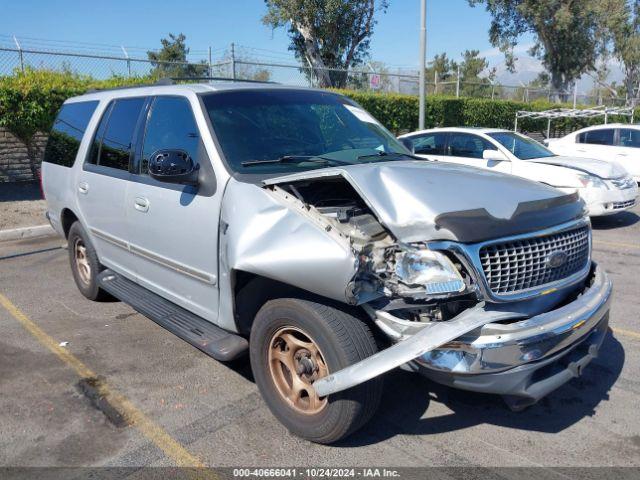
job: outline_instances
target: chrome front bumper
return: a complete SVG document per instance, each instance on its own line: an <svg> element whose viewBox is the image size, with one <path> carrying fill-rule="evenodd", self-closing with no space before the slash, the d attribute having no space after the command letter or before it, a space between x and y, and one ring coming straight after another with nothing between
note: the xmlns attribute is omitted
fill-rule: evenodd
<svg viewBox="0 0 640 480"><path fill-rule="evenodd" d="M590 281L580 296L573 301L554 310L519 321L517 313L492 310L484 303L463 312L452 320L429 324L390 347L368 358L315 382L314 386L319 395L326 395L347 389L404 364L411 366L438 381L462 388L508 395L513 393L506 387L501 390L498 382L495 387L487 389L466 387L464 382L453 382L454 378L480 379L488 374L498 374L529 365L547 364L546 360L561 357L583 341L606 320L610 305L612 285L605 272L596 265L590 275Z"/></svg>

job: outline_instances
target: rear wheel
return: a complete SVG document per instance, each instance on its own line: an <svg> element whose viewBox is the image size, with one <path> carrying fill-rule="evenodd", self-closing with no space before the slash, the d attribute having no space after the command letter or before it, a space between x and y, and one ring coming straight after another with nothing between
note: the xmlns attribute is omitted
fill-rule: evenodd
<svg viewBox="0 0 640 480"><path fill-rule="evenodd" d="M296 299L278 299L267 302L258 313L252 327L250 342L250 357L256 383L273 415L293 433L308 440L319 443L333 443L349 435L366 423L377 409L382 391L382 380L378 378L328 397L319 397L312 386L316 380L359 361L375 353L377 348L370 329L363 321L341 310L311 301Z"/></svg>
<svg viewBox="0 0 640 480"><path fill-rule="evenodd" d="M86 232L79 221L75 221L70 228L68 236L68 247L71 270L76 284L81 293L88 299L99 301L106 300L111 298L108 293L98 287L97 276L104 268L99 262L96 252Z"/></svg>

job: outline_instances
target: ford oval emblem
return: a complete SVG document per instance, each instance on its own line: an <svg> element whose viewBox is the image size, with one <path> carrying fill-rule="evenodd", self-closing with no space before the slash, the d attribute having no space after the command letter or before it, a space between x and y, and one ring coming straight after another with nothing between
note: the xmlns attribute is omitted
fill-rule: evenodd
<svg viewBox="0 0 640 480"><path fill-rule="evenodd" d="M568 256L566 252L558 250L559 251L554 251L549 254L546 258L545 262L547 267L552 268L558 268L565 264L568 258Z"/></svg>

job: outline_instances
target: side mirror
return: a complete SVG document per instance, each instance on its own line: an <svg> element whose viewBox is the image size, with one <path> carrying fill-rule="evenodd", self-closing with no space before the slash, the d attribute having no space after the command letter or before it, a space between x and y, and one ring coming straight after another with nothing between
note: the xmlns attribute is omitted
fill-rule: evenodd
<svg viewBox="0 0 640 480"><path fill-rule="evenodd" d="M400 141L412 154L415 154L415 150L413 141L410 138L406 137L405 138L401 138Z"/></svg>
<svg viewBox="0 0 640 480"><path fill-rule="evenodd" d="M497 150L484 150L483 153L483 159L486 160L496 162L509 162L510 160L501 152Z"/></svg>
<svg viewBox="0 0 640 480"><path fill-rule="evenodd" d="M181 150L159 150L152 154L149 159L149 175L153 178L161 182L172 183L197 186L198 182L199 165L195 164L191 157L185 152Z"/></svg>

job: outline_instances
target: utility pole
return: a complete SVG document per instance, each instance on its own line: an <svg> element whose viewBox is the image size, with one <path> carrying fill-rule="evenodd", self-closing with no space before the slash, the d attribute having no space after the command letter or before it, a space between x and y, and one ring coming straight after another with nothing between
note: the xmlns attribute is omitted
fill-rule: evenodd
<svg viewBox="0 0 640 480"><path fill-rule="evenodd" d="M425 128L425 104L426 100L425 95L426 77L425 79L426 47L426 0L421 0L421 18L420 41L420 50L419 93L419 129L421 130Z"/></svg>
<svg viewBox="0 0 640 480"><path fill-rule="evenodd" d="M459 98L460 88L460 67L458 64L457 70L456 89L456 98Z"/></svg>
<svg viewBox="0 0 640 480"><path fill-rule="evenodd" d="M574 83L573 103L573 108L576 109L577 103L577 86L578 88L577 79Z"/></svg>

